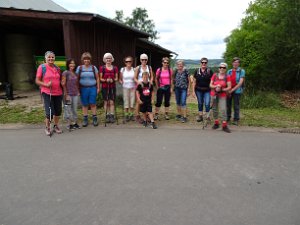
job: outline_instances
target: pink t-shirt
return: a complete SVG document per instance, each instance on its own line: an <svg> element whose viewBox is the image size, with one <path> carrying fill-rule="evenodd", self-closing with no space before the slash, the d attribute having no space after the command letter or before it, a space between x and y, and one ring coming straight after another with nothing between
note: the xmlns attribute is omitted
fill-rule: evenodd
<svg viewBox="0 0 300 225"><path fill-rule="evenodd" d="M158 68L156 72L156 76L158 77L159 81L159 86L162 87L166 85L171 85L170 81L171 79L172 73L172 69L170 69L170 74L168 69L166 70L165 70L161 68ZM159 74L161 69L162 69L161 73L159 77Z"/></svg>
<svg viewBox="0 0 300 225"><path fill-rule="evenodd" d="M47 64L43 64L46 66L46 73L45 73L43 78L43 82L47 84L48 82L52 81L51 92L52 95L55 96L59 96L63 94L63 92L61 86L61 81L60 72L56 67L52 67ZM41 92L49 95L50 93L50 89L49 87L41 86ZM36 77L41 78L42 78L42 65L40 65L37 70Z"/></svg>

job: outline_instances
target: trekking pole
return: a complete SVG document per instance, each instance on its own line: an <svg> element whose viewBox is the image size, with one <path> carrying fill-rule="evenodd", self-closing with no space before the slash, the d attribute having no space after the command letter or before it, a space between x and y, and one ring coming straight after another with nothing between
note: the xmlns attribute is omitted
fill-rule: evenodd
<svg viewBox="0 0 300 225"><path fill-rule="evenodd" d="M106 80L107 84L107 93L105 94L107 94L106 98L106 102L105 117L105 128L107 125L107 115L108 105L108 101L109 97L108 99L109 93L109 85L107 81Z"/></svg>
<svg viewBox="0 0 300 225"><path fill-rule="evenodd" d="M118 126L119 124L118 123L117 110L116 111L117 108L114 93L115 95L114 90L114 88L112 88L112 95L114 106L114 113L116 118L117 124Z"/></svg>
<svg viewBox="0 0 300 225"><path fill-rule="evenodd" d="M49 113L50 117L49 119L50 133L49 137L51 138L52 134L53 134L52 119L52 109L51 105L52 101L52 88L50 85L50 93L49 97L50 101L49 106Z"/></svg>
<svg viewBox="0 0 300 225"><path fill-rule="evenodd" d="M207 127L208 123L208 119L210 115L212 109L215 103L215 101L217 96L216 95L212 97L209 110L205 117L203 119L203 126L202 128L204 131L205 127Z"/></svg>

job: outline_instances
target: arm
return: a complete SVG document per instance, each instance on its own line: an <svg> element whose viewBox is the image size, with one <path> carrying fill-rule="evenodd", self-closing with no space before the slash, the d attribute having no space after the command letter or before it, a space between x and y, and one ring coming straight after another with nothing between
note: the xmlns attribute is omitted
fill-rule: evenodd
<svg viewBox="0 0 300 225"><path fill-rule="evenodd" d="M134 71L134 80L136 84L140 83L138 81L138 72L139 68L138 70L139 67L136 67Z"/></svg>
<svg viewBox="0 0 300 225"><path fill-rule="evenodd" d="M190 75L188 73L188 81L187 92L187 96L191 95L190 94L190 88L192 84L190 83L192 83L192 79Z"/></svg>
<svg viewBox="0 0 300 225"><path fill-rule="evenodd" d="M153 84L154 78L155 80L153 72L152 67L149 66L150 80L150 84Z"/></svg>
<svg viewBox="0 0 300 225"><path fill-rule="evenodd" d="M119 83L122 84L123 84L123 74L120 70L119 77Z"/></svg>
<svg viewBox="0 0 300 225"><path fill-rule="evenodd" d="M136 90L136 99L139 104L143 104L143 103L140 98L140 95L138 90Z"/></svg>
<svg viewBox="0 0 300 225"><path fill-rule="evenodd" d="M241 77L238 84L233 88L230 90L230 94L231 93L235 91L242 86L242 85L244 81L244 77Z"/></svg>
<svg viewBox="0 0 300 225"><path fill-rule="evenodd" d="M48 83L43 82L42 77L42 67L41 64L38 68L36 75L35 83L39 86L49 87L53 84L52 83L50 80Z"/></svg>
<svg viewBox="0 0 300 225"><path fill-rule="evenodd" d="M100 90L100 84L99 73L96 73L96 77L97 89L97 94L99 94Z"/></svg>
<svg viewBox="0 0 300 225"><path fill-rule="evenodd" d="M114 82L117 82L119 79L119 74L118 76L119 72L117 67L116 69L116 74L115 72Z"/></svg>

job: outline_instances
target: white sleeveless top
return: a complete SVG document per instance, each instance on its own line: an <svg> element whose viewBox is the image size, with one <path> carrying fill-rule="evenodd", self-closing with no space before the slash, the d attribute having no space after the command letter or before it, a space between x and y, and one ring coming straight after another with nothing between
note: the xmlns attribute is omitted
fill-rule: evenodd
<svg viewBox="0 0 300 225"><path fill-rule="evenodd" d="M138 80L139 82L142 81L142 73L144 72L148 72L149 74L149 78L151 76L148 64L145 71L144 69L143 71L143 69L141 65L137 67L138 70L140 66L141 67L138 75Z"/></svg>
<svg viewBox="0 0 300 225"><path fill-rule="evenodd" d="M122 72L123 78L123 88L129 88L127 89L133 88L135 87L134 76L134 70L131 66L131 69L128 71L124 66L123 68L121 68L120 72Z"/></svg>

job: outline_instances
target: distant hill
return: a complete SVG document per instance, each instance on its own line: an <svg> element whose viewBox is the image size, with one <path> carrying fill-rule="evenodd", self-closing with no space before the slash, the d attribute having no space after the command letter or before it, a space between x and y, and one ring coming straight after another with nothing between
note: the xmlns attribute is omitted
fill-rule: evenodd
<svg viewBox="0 0 300 225"><path fill-rule="evenodd" d="M196 60L188 59L184 59L186 67L189 69L198 68L200 65L200 59ZM209 59L208 66L209 67L218 67L219 64L225 60L222 59Z"/></svg>

